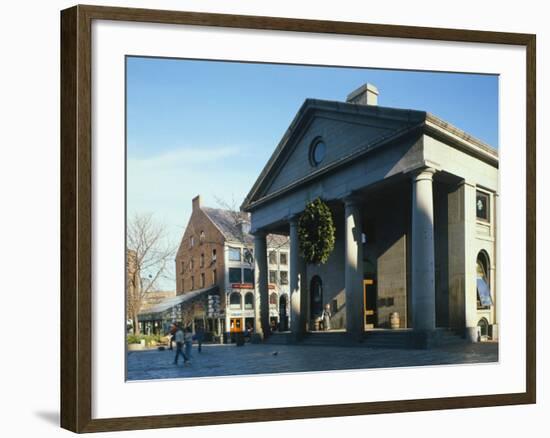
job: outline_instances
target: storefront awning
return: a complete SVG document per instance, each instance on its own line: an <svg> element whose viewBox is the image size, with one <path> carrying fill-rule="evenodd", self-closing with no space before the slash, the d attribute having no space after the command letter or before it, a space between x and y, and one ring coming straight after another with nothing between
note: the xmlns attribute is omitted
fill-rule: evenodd
<svg viewBox="0 0 550 438"><path fill-rule="evenodd" d="M218 293L218 285L207 288L200 289L172 297L164 300L150 308L139 313L139 321L149 321L160 320L170 318L173 309L186 303L188 303L199 297L210 294Z"/></svg>

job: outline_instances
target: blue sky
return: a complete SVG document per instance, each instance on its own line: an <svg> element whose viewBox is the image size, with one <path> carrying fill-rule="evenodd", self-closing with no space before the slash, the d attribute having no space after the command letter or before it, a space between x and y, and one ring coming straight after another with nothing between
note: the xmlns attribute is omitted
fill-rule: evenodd
<svg viewBox="0 0 550 438"><path fill-rule="evenodd" d="M380 92L378 105L428 111L498 148L498 77L485 75L263 64L128 57L127 62L127 207L128 217L135 213L153 213L156 220L166 225L171 240L178 243L190 214L192 197L200 193L204 205L218 207L216 197L239 206L304 100L310 98L345 101L347 94L366 82L376 85Z"/></svg>

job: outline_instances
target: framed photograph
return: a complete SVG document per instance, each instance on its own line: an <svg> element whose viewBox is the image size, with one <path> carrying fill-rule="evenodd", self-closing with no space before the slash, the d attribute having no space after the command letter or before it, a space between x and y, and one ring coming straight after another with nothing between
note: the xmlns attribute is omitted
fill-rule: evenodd
<svg viewBox="0 0 550 438"><path fill-rule="evenodd" d="M75 5L61 12L61 426L78 433L536 403L535 202L535 35L495 32Z"/></svg>

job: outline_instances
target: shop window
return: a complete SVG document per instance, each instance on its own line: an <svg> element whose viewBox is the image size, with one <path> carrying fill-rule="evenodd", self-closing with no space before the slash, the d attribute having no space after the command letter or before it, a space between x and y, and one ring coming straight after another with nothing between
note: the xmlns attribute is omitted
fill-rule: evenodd
<svg viewBox="0 0 550 438"><path fill-rule="evenodd" d="M254 295L252 292L248 292L245 296L245 309L253 309L254 307Z"/></svg>
<svg viewBox="0 0 550 438"><path fill-rule="evenodd" d="M232 283L240 283L242 282L241 273L241 268L229 268L229 282Z"/></svg>
<svg viewBox="0 0 550 438"><path fill-rule="evenodd" d="M239 310L241 307L241 294L237 292L233 292L230 296L230 307L236 309L238 308Z"/></svg>

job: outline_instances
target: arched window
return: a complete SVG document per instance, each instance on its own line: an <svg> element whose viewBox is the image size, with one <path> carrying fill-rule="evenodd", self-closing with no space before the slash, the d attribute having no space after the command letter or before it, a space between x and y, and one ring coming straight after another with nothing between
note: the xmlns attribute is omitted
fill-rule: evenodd
<svg viewBox="0 0 550 438"><path fill-rule="evenodd" d="M274 292L270 294L269 301L270 305L272 305L277 306L278 300L277 293Z"/></svg>
<svg viewBox="0 0 550 438"><path fill-rule="evenodd" d="M492 304L493 304L491 295L490 286L489 270L490 264L489 257L485 251L479 251L477 258L477 308L480 310L485 309L489 309Z"/></svg>
<svg viewBox="0 0 550 438"><path fill-rule="evenodd" d="M245 309L253 309L254 307L254 295L252 292L248 292L245 296Z"/></svg>
<svg viewBox="0 0 550 438"><path fill-rule="evenodd" d="M232 308L236 308L240 309L241 307L241 294L238 292L232 292L230 296L230 307Z"/></svg>
<svg viewBox="0 0 550 438"><path fill-rule="evenodd" d="M486 341L488 338L489 332L488 334L489 324L486 318L482 318L478 323L477 325L478 329L478 333L479 341Z"/></svg>
<svg viewBox="0 0 550 438"><path fill-rule="evenodd" d="M199 240L200 244L204 243L205 239L205 235L204 231L200 231L200 233Z"/></svg>

